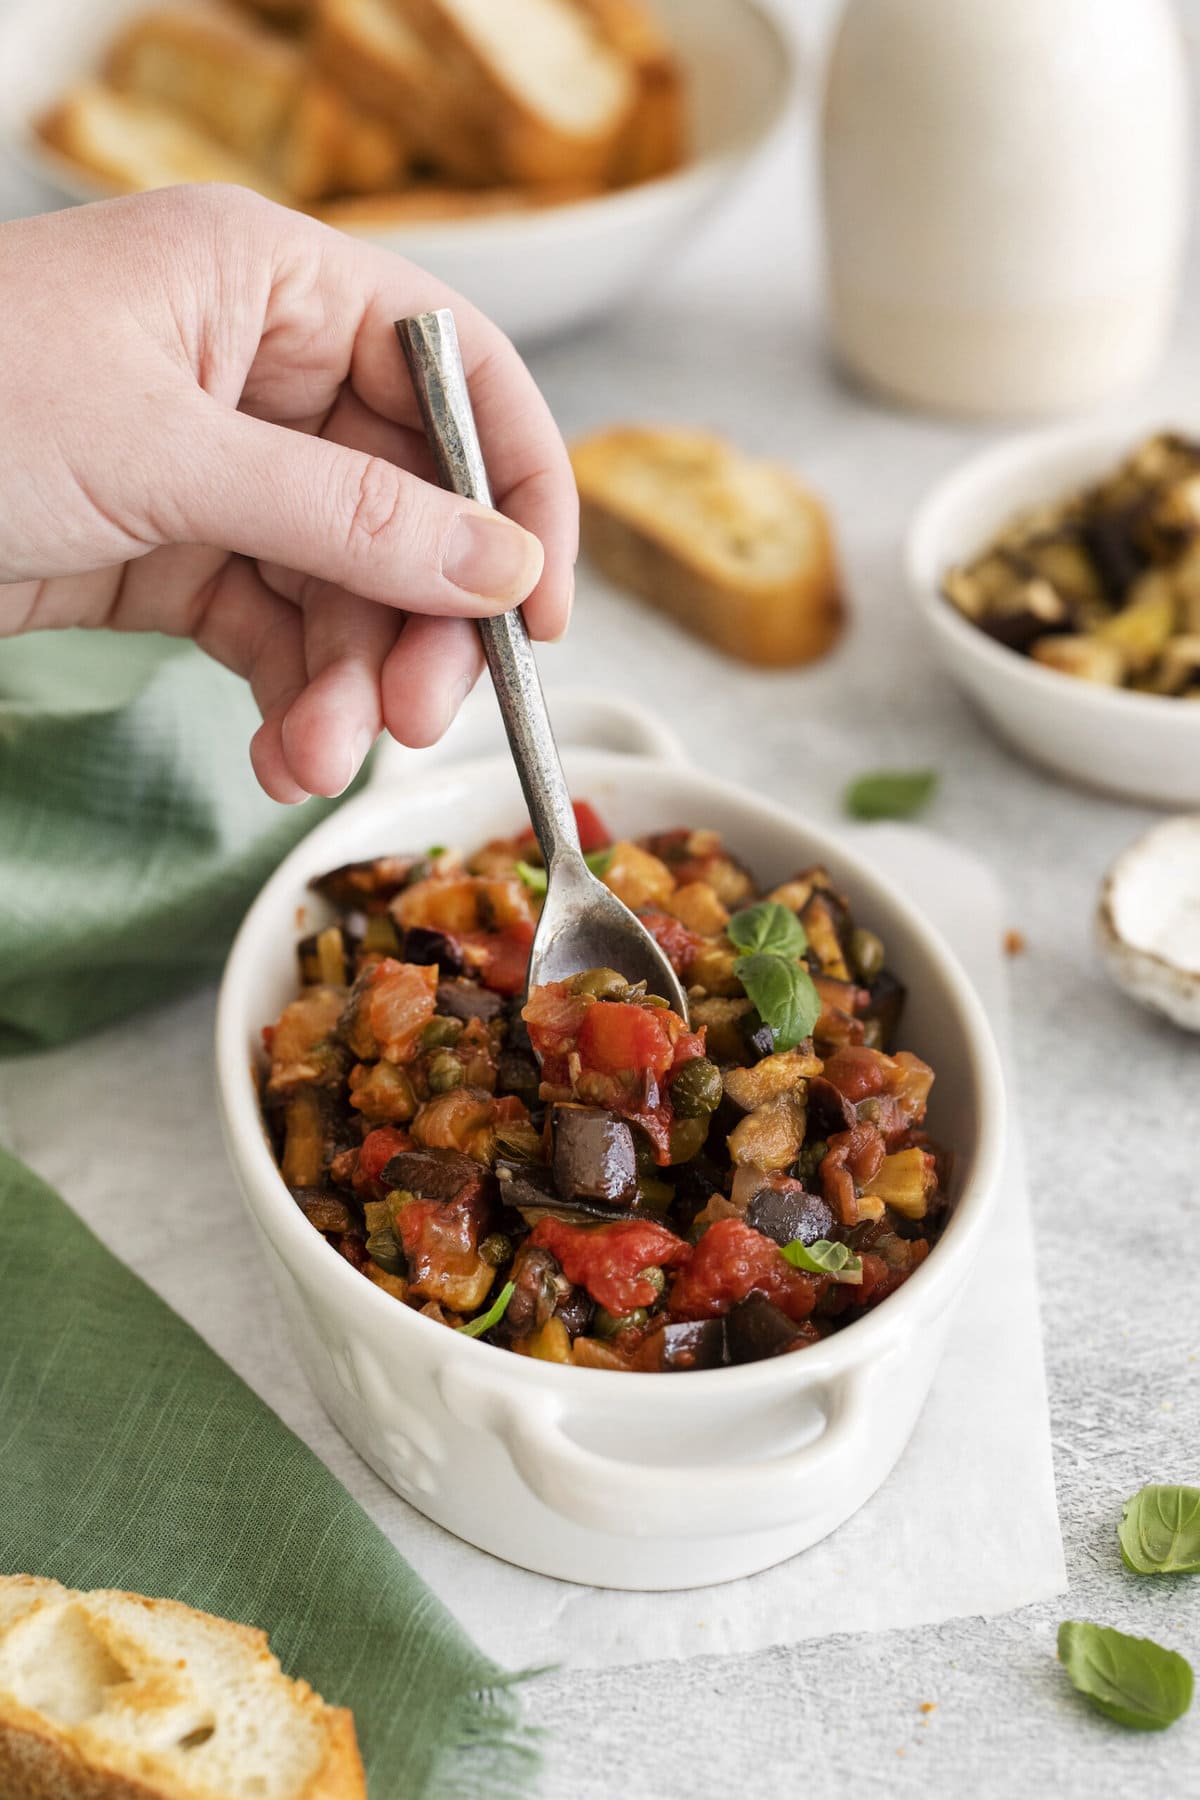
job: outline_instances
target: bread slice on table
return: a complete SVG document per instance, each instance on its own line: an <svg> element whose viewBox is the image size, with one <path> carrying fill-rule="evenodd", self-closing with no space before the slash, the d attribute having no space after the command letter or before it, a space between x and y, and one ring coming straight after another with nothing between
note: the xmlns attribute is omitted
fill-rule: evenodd
<svg viewBox="0 0 1200 1800"><path fill-rule="evenodd" d="M596 23L602 35L633 70L637 90L633 109L617 141L608 176L615 186L624 186L668 173L681 166L686 150L687 130L685 82L682 66L667 33L654 13L640 0L578 0L578 4Z"/></svg>
<svg viewBox="0 0 1200 1800"><path fill-rule="evenodd" d="M453 84L459 114L444 121L442 141L429 146L436 167L446 166L449 134L464 127L479 134L489 150L490 181L541 184L605 179L638 96L635 74L627 61L606 39L596 20L573 0L389 0Z"/></svg>
<svg viewBox="0 0 1200 1800"><path fill-rule="evenodd" d="M580 494L583 549L612 582L630 589L730 656L767 667L810 662L830 650L843 625L843 606L829 522L822 504L783 466L753 459L718 437L697 430L626 426L600 432L573 444L572 459Z"/></svg>
<svg viewBox="0 0 1200 1800"><path fill-rule="evenodd" d="M192 182L228 182L255 187L278 198L257 167L228 151L164 105L123 94L96 82L84 82L69 90L36 127L43 140L106 185L128 192Z"/></svg>
<svg viewBox="0 0 1200 1800"><path fill-rule="evenodd" d="M349 187L395 183L406 164L399 136L377 120L362 122L345 97L327 81L314 77L302 47L264 28L251 17L221 4L189 3L160 5L136 16L112 46L105 71L109 83L122 92L168 107L223 147L256 167L275 187L305 201Z"/></svg>
<svg viewBox="0 0 1200 1800"><path fill-rule="evenodd" d="M365 1781L350 1712L327 1706L307 1684L284 1677L263 1632L197 1612L181 1604L112 1591L78 1593L50 1580L4 1575L0 1580L0 1795L5 1800L365 1800Z"/></svg>

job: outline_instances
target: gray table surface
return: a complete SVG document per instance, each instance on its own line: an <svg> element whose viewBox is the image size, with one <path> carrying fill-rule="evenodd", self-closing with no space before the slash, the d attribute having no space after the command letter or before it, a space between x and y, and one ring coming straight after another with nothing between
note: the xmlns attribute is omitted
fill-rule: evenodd
<svg viewBox="0 0 1200 1800"><path fill-rule="evenodd" d="M771 676L734 669L625 599L585 579L569 640L544 655L547 681L606 683L666 711L698 761L828 821L848 773L876 765L936 766L944 778L929 824L982 857L1000 877L1028 950L1012 962L1017 1085L1034 1201L1058 1496L1070 1577L1069 1595L1001 1618L815 1641L752 1656L657 1664L651 1639L640 1667L547 1676L528 1689L529 1716L548 1730L546 1795L581 1800L717 1797L752 1789L786 1796L1096 1794L1200 1795L1200 1710L1162 1736L1125 1733L1083 1708L1053 1658L1055 1628L1062 1617L1089 1618L1174 1643L1200 1662L1200 1582L1140 1582L1122 1571L1114 1531L1122 1500L1148 1480L1200 1480L1200 1183L1197 1178L1199 1044L1130 1005L1102 976L1090 943L1090 916L1105 865L1154 815L1053 783L995 743L931 661L903 594L899 557L905 521L927 485L993 433L884 410L846 386L827 361L821 324L810 121L803 117L738 196L654 287L596 331L532 353L530 361L568 435L622 417L700 422L730 432L751 450L793 462L832 505L855 623L838 653L812 670ZM1166 365L1133 403L1148 416L1200 425L1200 259L1193 254L1183 308ZM0 214L29 208L26 194L0 176ZM816 40L829 5L811 4L804 35Z"/></svg>

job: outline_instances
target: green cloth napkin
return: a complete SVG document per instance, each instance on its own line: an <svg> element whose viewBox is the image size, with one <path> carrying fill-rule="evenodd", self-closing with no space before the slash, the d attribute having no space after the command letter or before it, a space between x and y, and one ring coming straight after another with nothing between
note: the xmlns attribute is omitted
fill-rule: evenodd
<svg viewBox="0 0 1200 1800"><path fill-rule="evenodd" d="M59 1197L13 1157L0 1150L0 1571L49 1575L73 1587L124 1587L181 1601L265 1628L285 1668L354 1712L374 1800L495 1800L532 1791L537 1773L533 1736L520 1726L510 1677L482 1656L334 1477L178 1316L102 1246ZM257 790L246 753L257 715L243 685L190 648L163 639L63 632L0 644L0 1054L59 1043L213 974L253 893L290 845L328 810L325 802L280 809ZM170 1205L170 1194L146 1196L147 1206Z"/></svg>
<svg viewBox="0 0 1200 1800"><path fill-rule="evenodd" d="M99 632L41 633L0 643L0 1054L59 1043L158 999L162 1000L215 973L251 897L288 849L330 809L327 801L282 808L260 791L250 769L247 745L259 718L245 684L187 644L153 635L119 637Z"/></svg>
<svg viewBox="0 0 1200 1800"><path fill-rule="evenodd" d="M327 1469L165 1303L105 1249L55 1193L14 1158L0 1150L0 1571L46 1574L76 1588L115 1587L166 1597L267 1629L285 1670L308 1680L327 1700L353 1708L373 1800L494 1800L530 1792L537 1771L533 1734L520 1727L509 1677L477 1652L454 1621Z"/></svg>

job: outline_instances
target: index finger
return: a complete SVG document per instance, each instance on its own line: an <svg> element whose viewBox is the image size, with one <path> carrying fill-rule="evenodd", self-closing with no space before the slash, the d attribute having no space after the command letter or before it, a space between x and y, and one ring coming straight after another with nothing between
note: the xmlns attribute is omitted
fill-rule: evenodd
<svg viewBox="0 0 1200 1800"><path fill-rule="evenodd" d="M397 317L448 306L454 316L482 448L497 508L540 538L546 554L542 577L522 609L533 637L555 638L566 628L578 545L578 502L569 456L547 404L512 342L471 303L431 275L374 246L355 245L334 232L340 248L328 261L331 271L346 259L366 299L354 338L349 377L356 394L377 413L407 427L420 429L420 412L393 326Z"/></svg>

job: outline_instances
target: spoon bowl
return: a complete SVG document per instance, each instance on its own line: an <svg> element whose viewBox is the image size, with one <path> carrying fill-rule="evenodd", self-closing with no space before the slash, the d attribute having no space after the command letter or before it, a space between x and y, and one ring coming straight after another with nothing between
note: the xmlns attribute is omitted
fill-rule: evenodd
<svg viewBox="0 0 1200 1800"><path fill-rule="evenodd" d="M611 968L632 984L644 982L648 993L662 998L686 1021L688 1014L686 994L667 956L634 914L580 861L578 866L571 860L561 861L551 874L531 953L529 987L564 980L584 969Z"/></svg>

